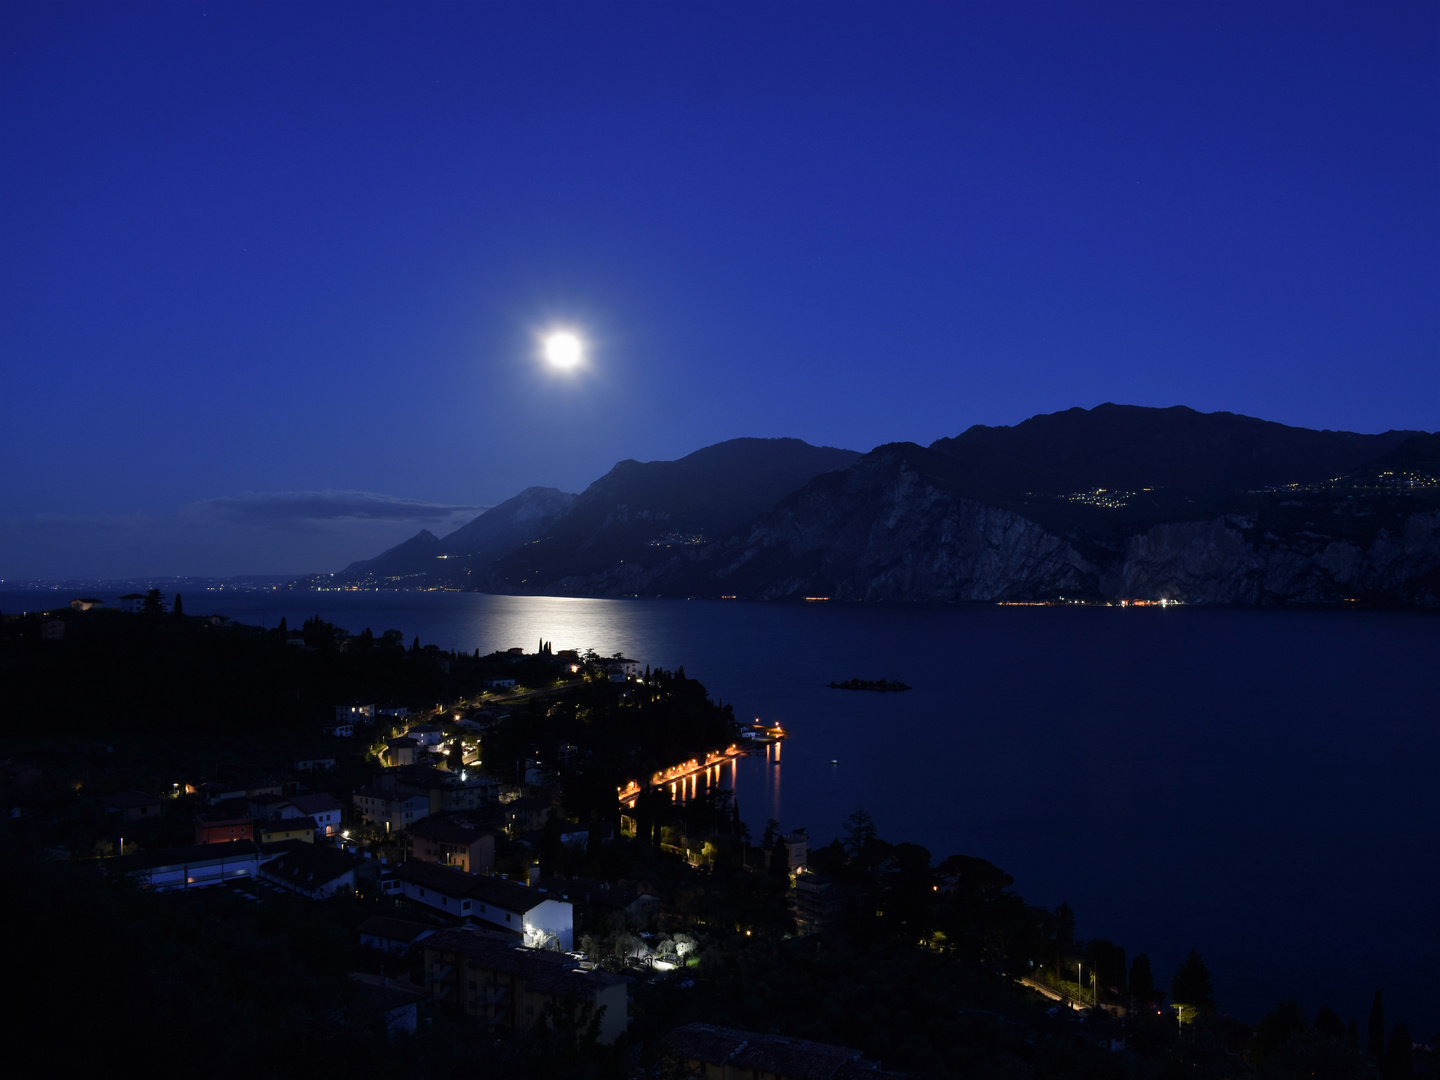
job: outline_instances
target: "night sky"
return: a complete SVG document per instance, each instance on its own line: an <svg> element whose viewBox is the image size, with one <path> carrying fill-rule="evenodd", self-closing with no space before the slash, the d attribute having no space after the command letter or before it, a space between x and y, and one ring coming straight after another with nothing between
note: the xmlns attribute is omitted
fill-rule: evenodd
<svg viewBox="0 0 1440 1080"><path fill-rule="evenodd" d="M533 483L578 491L622 458L670 459L728 437L787 435L862 450L1104 401L1236 411L1297 425L1371 431L1440 425L1440 6L1395 4L1015 5L777 4L9 4L0 9L0 259L1 578L332 571L427 526L438 533ZM536 334L555 325L575 329L590 346L580 368L560 374L537 360Z"/></svg>

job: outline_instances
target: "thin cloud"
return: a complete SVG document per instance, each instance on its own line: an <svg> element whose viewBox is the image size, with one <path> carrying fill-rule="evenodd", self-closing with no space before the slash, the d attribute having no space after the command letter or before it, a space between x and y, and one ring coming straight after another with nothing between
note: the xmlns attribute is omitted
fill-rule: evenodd
<svg viewBox="0 0 1440 1080"><path fill-rule="evenodd" d="M238 523L273 527L320 522L371 521L429 523L448 523L456 519L473 517L486 508L479 506L440 504L399 498L379 493L343 490L271 492L250 492L203 501L186 508L192 513L216 515Z"/></svg>

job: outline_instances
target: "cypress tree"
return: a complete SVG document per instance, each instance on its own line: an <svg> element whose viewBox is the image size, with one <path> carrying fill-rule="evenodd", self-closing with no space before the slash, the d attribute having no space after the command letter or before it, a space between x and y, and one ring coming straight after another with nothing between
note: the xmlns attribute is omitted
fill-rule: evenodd
<svg viewBox="0 0 1440 1080"><path fill-rule="evenodd" d="M177 593L174 599L172 611L174 617L178 622L183 616L183 608L181 595Z"/></svg>
<svg viewBox="0 0 1440 1080"><path fill-rule="evenodd" d="M282 616L279 622L278 629L278 634L283 638L288 634L286 616Z"/></svg>
<svg viewBox="0 0 1440 1080"><path fill-rule="evenodd" d="M1360 1045L1359 1040L1358 1023L1354 1019L1348 1023L1345 1034L1345 1040L1348 1048L1354 1051L1358 1054Z"/></svg>
<svg viewBox="0 0 1440 1080"><path fill-rule="evenodd" d="M1156 990L1150 961L1147 954L1142 953L1136 956L1131 967L1129 979L1130 992L1137 1003L1150 1004L1156 1001Z"/></svg>
<svg viewBox="0 0 1440 1080"><path fill-rule="evenodd" d="M1383 996L1382 992L1377 990L1374 996L1370 1013L1366 1051L1369 1056L1378 1061L1385 1056L1385 1022Z"/></svg>
<svg viewBox="0 0 1440 1080"><path fill-rule="evenodd" d="M1211 1011L1214 1007L1213 989L1209 972L1198 951L1192 948L1183 964L1172 979L1171 990L1171 998L1175 1003L1191 1005L1199 1011Z"/></svg>

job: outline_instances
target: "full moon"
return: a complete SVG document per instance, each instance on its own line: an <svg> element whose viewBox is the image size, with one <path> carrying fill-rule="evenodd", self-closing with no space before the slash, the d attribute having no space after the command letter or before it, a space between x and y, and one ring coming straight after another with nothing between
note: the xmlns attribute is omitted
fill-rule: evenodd
<svg viewBox="0 0 1440 1080"><path fill-rule="evenodd" d="M553 366L566 369L575 367L583 358L583 345L579 337L569 332L559 331L547 335L544 340L543 349L545 359Z"/></svg>

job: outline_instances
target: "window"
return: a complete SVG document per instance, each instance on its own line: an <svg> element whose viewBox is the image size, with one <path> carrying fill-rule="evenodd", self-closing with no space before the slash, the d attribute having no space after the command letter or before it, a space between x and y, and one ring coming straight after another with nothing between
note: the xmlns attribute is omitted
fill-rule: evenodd
<svg viewBox="0 0 1440 1080"><path fill-rule="evenodd" d="M505 919L506 923L511 922L511 914L507 912L505 915Z"/></svg>

